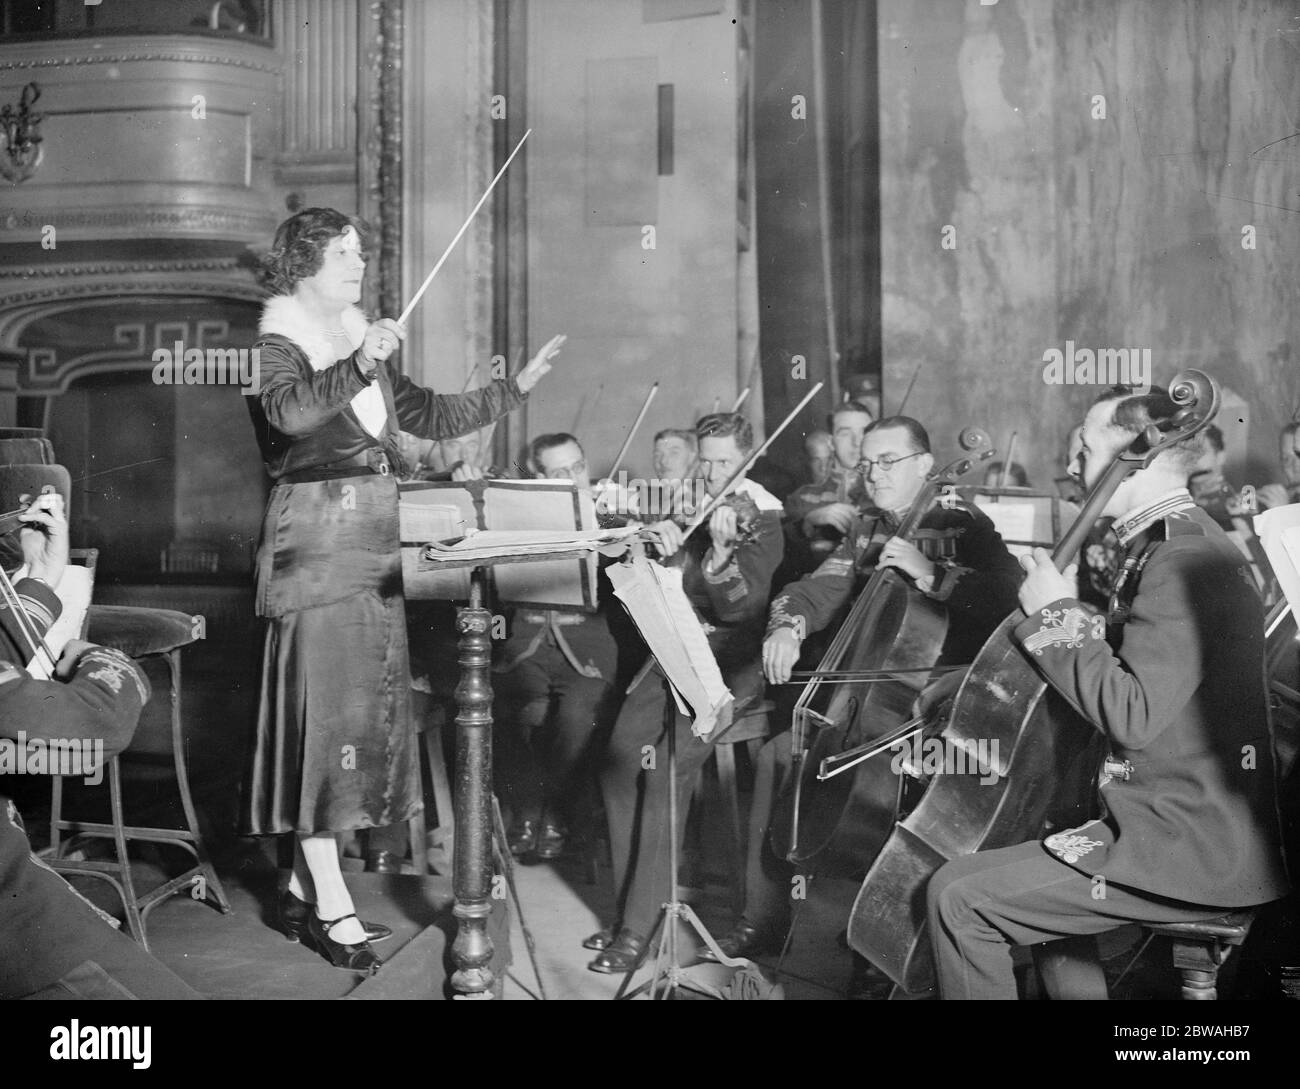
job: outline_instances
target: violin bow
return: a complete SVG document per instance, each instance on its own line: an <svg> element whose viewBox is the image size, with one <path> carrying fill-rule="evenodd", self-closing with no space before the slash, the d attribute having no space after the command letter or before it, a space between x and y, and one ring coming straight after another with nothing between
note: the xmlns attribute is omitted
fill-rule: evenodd
<svg viewBox="0 0 1300 1089"><path fill-rule="evenodd" d="M756 350L748 372L745 386L741 391L731 410L733 413L738 412L749 396L754 386L757 375L758 368L761 358Z"/></svg>
<svg viewBox="0 0 1300 1089"><path fill-rule="evenodd" d="M767 438L738 468L727 481L717 495L711 499L685 529L683 543L712 513L716 508L744 478L771 444L818 393L823 387L824 383L819 381L800 401L781 423Z"/></svg>
<svg viewBox="0 0 1300 1089"><path fill-rule="evenodd" d="M1013 430L1008 441L1006 454L1004 458L999 478L998 489L1004 489L1007 485L1007 481L1014 456L1018 432Z"/></svg>
<svg viewBox="0 0 1300 1089"><path fill-rule="evenodd" d="M894 414L895 415L902 415L906 407L923 366L923 362L917 365L909 382L903 398Z"/></svg>
<svg viewBox="0 0 1300 1089"><path fill-rule="evenodd" d="M11 611L18 625L19 633L27 642L28 646L22 649L30 652L32 659L39 660L43 654L48 664L44 666L48 671L49 677L53 679L56 663L54 657L26 610L8 574L0 567L0 597Z"/></svg>
<svg viewBox="0 0 1300 1089"><path fill-rule="evenodd" d="M659 388L659 382L655 380L650 387L644 399L640 409L626 436L613 464L607 476L610 480L614 478L636 435Z"/></svg>
<svg viewBox="0 0 1300 1089"><path fill-rule="evenodd" d="M475 217L533 130L529 128L493 178L491 182L416 293L397 319L398 324L405 325L408 318Z"/></svg>

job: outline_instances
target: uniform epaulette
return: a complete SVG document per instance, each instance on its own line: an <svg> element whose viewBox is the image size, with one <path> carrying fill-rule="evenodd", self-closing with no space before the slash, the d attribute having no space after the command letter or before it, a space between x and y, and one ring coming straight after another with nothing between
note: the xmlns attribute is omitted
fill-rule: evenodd
<svg viewBox="0 0 1300 1089"><path fill-rule="evenodd" d="M1202 521L1195 517L1194 512L1197 508L1175 511L1167 515L1161 520L1164 527L1164 539L1168 540L1180 536L1205 536L1206 528Z"/></svg>

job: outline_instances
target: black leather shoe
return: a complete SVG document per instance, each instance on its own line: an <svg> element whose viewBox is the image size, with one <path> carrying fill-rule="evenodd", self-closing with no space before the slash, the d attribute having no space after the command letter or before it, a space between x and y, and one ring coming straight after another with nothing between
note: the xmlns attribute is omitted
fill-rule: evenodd
<svg viewBox="0 0 1300 1089"><path fill-rule="evenodd" d="M756 927L742 919L730 932L717 941L717 946L727 958L752 958L761 955L779 952L780 944L775 936ZM710 948L705 945L696 952L700 960L717 963L718 959Z"/></svg>
<svg viewBox="0 0 1300 1089"><path fill-rule="evenodd" d="M339 923L356 916L351 914L332 920L323 920L313 911L309 917L308 932L316 949L320 952L336 967L372 975L378 972L382 964L367 940L357 944L340 943L329 937L329 931Z"/></svg>
<svg viewBox="0 0 1300 1089"><path fill-rule="evenodd" d="M537 836L537 828L535 822L528 820L524 820L511 828L507 838L510 852L517 858L521 858L533 852L536 846Z"/></svg>
<svg viewBox="0 0 1300 1089"><path fill-rule="evenodd" d="M367 858L366 870L370 872L388 874L400 874L402 870L402 858L394 852L386 850L379 850L369 854Z"/></svg>
<svg viewBox="0 0 1300 1089"><path fill-rule="evenodd" d="M558 823L548 819L543 822L537 834L535 850L537 858L543 860L553 860L562 856L567 838L567 831Z"/></svg>
<svg viewBox="0 0 1300 1089"><path fill-rule="evenodd" d="M593 971L604 974L622 974L631 970L640 960L647 944L647 938L623 926L619 931L614 942L601 952L589 963L588 968Z"/></svg>
<svg viewBox="0 0 1300 1089"><path fill-rule="evenodd" d="M582 943L582 947L596 951L606 950L615 940L617 935L617 928L612 925L602 929L589 937Z"/></svg>
<svg viewBox="0 0 1300 1089"><path fill-rule="evenodd" d="M307 931L310 917L314 914L312 910L313 905L303 901L286 888L279 902L279 912L281 927L290 941L299 943ZM368 941L377 942L390 938L393 932L390 928L382 924L361 921Z"/></svg>

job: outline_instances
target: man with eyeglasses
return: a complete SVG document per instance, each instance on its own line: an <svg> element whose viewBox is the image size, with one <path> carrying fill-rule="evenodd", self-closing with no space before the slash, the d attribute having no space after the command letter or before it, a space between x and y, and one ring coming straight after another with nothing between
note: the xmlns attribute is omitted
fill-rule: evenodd
<svg viewBox="0 0 1300 1089"><path fill-rule="evenodd" d="M569 833L580 819L579 802L584 795L581 771L597 732L611 709L617 652L604 609L608 599L602 577L601 610L593 615L523 608L516 612L492 679L502 729L498 734L499 763L506 801L512 813L508 841L512 854L552 861L563 854ZM530 466L538 478L573 482L583 492L592 487L585 452L577 438L565 432L536 437L530 448Z"/></svg>
<svg viewBox="0 0 1300 1089"><path fill-rule="evenodd" d="M814 572L785 587L772 602L761 658L765 675L774 686L788 683L804 639L837 621L877 567L895 568L917 592L946 607L950 625L937 665L969 664L998 623L1015 608L1022 572L985 513L962 501L935 502L922 518L911 543L897 536L897 529L910 510L934 466L928 435L921 423L907 416L892 416L871 423L863 435L859 467L867 495L866 508L855 516L842 543ZM748 956L776 951L789 924L792 868L767 850L772 801L790 770L790 740L782 734L765 744L758 759L746 879L746 906L739 923L718 943L727 956Z"/></svg>

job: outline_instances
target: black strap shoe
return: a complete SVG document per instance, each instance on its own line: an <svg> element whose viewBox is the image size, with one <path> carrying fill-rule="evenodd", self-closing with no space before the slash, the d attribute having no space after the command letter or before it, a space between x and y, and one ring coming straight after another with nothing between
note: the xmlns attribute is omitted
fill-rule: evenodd
<svg viewBox="0 0 1300 1089"><path fill-rule="evenodd" d="M336 967L372 975L378 972L382 964L367 940L357 944L340 943L329 937L329 931L338 924L350 918L356 918L355 914L346 915L333 920L323 920L313 911L309 917L308 931L316 948Z"/></svg>
<svg viewBox="0 0 1300 1089"><path fill-rule="evenodd" d="M281 928L291 942L300 942L307 931L313 905L299 898L286 888L279 902L279 913ZM384 924L362 921L361 924L365 932L367 942L378 942L390 938L394 932Z"/></svg>

